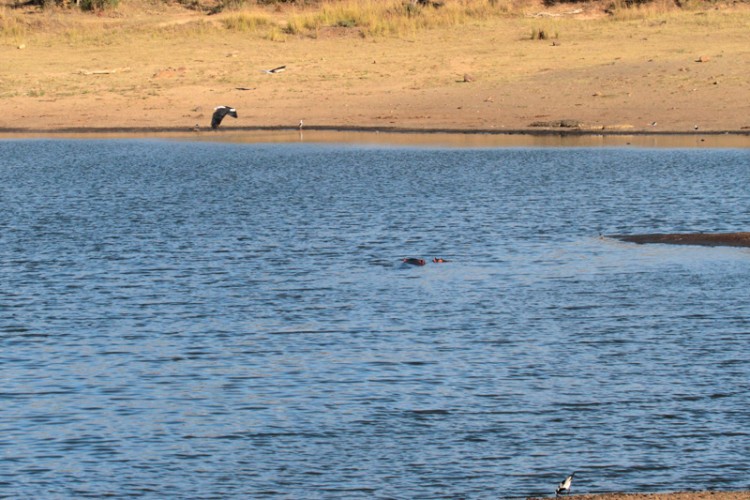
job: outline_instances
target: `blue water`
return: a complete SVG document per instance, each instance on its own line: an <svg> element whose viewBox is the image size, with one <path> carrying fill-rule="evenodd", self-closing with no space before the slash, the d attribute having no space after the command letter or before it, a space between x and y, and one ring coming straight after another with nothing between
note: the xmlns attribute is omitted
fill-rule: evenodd
<svg viewBox="0 0 750 500"><path fill-rule="evenodd" d="M572 492L750 489L750 249L623 244L598 234L750 229L749 150L585 149L456 149L365 147L353 145L266 145L112 140L0 141L0 497L15 498L363 498L507 498L551 494L564 475L577 470ZM403 257L425 258L423 268L401 264ZM433 264L435 255L451 262Z"/></svg>

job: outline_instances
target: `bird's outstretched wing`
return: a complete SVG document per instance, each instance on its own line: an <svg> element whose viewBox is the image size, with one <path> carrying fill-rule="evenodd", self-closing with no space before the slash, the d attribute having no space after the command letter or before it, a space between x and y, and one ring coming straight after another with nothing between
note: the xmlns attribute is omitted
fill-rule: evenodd
<svg viewBox="0 0 750 500"><path fill-rule="evenodd" d="M275 74L280 73L286 70L286 66L282 65L272 69L264 70L262 71L268 74Z"/></svg>
<svg viewBox="0 0 750 500"><path fill-rule="evenodd" d="M215 130L220 125L224 117L227 115L237 118L238 116L235 108L228 106L219 106L216 107L212 116L211 127Z"/></svg>

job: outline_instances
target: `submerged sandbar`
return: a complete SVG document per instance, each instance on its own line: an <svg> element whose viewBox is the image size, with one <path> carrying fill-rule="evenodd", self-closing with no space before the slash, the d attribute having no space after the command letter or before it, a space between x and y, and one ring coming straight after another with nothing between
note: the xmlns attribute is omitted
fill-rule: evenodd
<svg viewBox="0 0 750 500"><path fill-rule="evenodd" d="M612 235L611 237L622 241L640 244L660 244L683 245L716 246L750 247L750 232L733 232L731 233L661 233L645 234L623 235Z"/></svg>

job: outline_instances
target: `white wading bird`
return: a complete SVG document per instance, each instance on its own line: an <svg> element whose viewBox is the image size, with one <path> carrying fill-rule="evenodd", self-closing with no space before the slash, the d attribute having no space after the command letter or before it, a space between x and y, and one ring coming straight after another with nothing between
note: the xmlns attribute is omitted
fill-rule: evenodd
<svg viewBox="0 0 750 500"><path fill-rule="evenodd" d="M556 490L556 497L560 495L563 491L566 495L570 493L571 484L573 479L575 475L575 471L573 473L565 478L558 486Z"/></svg>

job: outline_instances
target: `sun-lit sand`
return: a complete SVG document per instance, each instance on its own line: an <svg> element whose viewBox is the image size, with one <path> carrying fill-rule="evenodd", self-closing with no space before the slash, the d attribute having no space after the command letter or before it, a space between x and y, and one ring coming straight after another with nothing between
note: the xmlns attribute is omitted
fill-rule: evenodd
<svg viewBox="0 0 750 500"><path fill-rule="evenodd" d="M571 500L746 500L750 499L750 491L709 491L695 492L692 491L688 492L662 493L608 493L600 495L571 495L566 499Z"/></svg>
<svg viewBox="0 0 750 500"><path fill-rule="evenodd" d="M568 500L746 500L750 499L750 491L739 491L735 492L684 492L662 493L613 493L594 495L589 495L585 494L579 495L574 495L559 497Z"/></svg>
<svg viewBox="0 0 750 500"><path fill-rule="evenodd" d="M177 8L151 7L151 13L134 10L83 15L61 10L26 14L24 27L0 37L0 132L88 132L100 130L135 132L208 130L213 107L226 104L238 108L239 119L226 119L220 130L225 133L263 127L295 128L302 118L309 133L321 127L414 130L607 134L699 134L732 131L736 147L750 145L750 52L748 40L749 7L722 6L711 10L657 13L614 22L603 11L603 4L569 4L554 8L531 2L511 16L465 21L455 26L414 31L396 36L365 36L357 27L320 29L314 34L286 35L278 42L257 34L222 28L220 17ZM540 28L551 34L547 40L532 40L530 35ZM288 69L272 76L261 71L284 63Z"/></svg>

